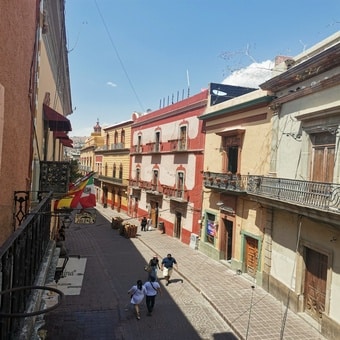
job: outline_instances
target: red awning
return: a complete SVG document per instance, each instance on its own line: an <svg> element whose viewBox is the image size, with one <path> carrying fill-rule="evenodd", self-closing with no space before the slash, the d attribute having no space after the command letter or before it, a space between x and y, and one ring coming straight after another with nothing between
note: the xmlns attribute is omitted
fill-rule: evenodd
<svg viewBox="0 0 340 340"><path fill-rule="evenodd" d="M60 139L61 144L63 144L63 146L73 148L72 140L70 139Z"/></svg>
<svg viewBox="0 0 340 340"><path fill-rule="evenodd" d="M72 142L73 142L65 132L61 131L55 131L54 130L53 135L55 139L70 140Z"/></svg>
<svg viewBox="0 0 340 340"><path fill-rule="evenodd" d="M72 131L70 120L45 104L43 104L43 107L45 120L47 120L49 125L49 129L53 131Z"/></svg>

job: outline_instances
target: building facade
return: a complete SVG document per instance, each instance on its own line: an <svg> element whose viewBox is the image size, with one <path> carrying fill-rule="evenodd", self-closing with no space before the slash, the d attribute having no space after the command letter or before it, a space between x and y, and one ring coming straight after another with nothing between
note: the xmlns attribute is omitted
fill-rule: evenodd
<svg viewBox="0 0 340 340"><path fill-rule="evenodd" d="M340 310L336 307L340 292L339 279L340 248L338 244L340 232L340 185L339 181L340 169L340 103L339 99L340 87L340 33L336 33L303 53L285 62L285 71L260 85L262 89L272 92L275 98L270 105L274 113L272 123L273 127L270 170L271 177L258 178L257 183L249 192L267 211L267 238L271 240L270 247L266 248L266 263L263 274L263 285L275 296L288 304L295 311L305 313L314 319L319 329L327 338L336 339L340 331Z"/></svg>
<svg viewBox="0 0 340 340"><path fill-rule="evenodd" d="M220 104L209 106L204 114L200 117L205 123L206 138L203 180L204 184L203 197L203 209L202 230L199 249L216 260L223 260L232 268L257 278L261 275L262 244L264 240L265 215L261 206L247 196L248 175L251 174L260 176L269 173L270 154L271 126L271 111L267 108L272 99L266 91L256 90L245 94L241 91L239 95Z"/></svg>
<svg viewBox="0 0 340 340"><path fill-rule="evenodd" d="M130 170L130 157L131 135L131 126L134 120L129 120L104 128L103 131L104 142L103 146L96 148L94 152L95 157L97 160L101 159L101 171L95 176L99 182L97 186L101 193L101 202L105 208L106 207L119 211L127 212L128 208L128 178Z"/></svg>
<svg viewBox="0 0 340 340"><path fill-rule="evenodd" d="M63 156L63 146L61 142L60 135L67 139L67 132L71 130L71 123L65 116L72 112L65 30L64 11L64 1L47 1L41 2L36 0L23 2L2 2L1 7L0 39L1 49L0 82L0 174L1 186L3 190L0 200L1 213L0 220L1 229L0 234L0 245L8 238L18 225L17 219L13 218L17 212L13 210L13 196L18 200L22 198L29 204L35 204L37 200L37 193L41 188L41 170L42 162L55 161L61 161ZM58 138L55 133L59 134Z"/></svg>
<svg viewBox="0 0 340 340"><path fill-rule="evenodd" d="M206 90L198 94L153 112L138 117L132 126L131 135L132 142L130 163L129 206L128 211L131 216L140 218L144 215L148 217L152 226L162 228L165 233L178 239L189 245L192 235L197 236L200 230L200 225L202 185L200 172L203 168L204 135L202 129L202 123L197 117L202 114L207 104L208 91Z"/></svg>

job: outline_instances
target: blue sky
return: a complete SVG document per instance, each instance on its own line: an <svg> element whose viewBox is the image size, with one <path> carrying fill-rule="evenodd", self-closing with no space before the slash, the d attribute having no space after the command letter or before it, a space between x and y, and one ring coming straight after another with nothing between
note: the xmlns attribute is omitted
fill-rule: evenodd
<svg viewBox="0 0 340 340"><path fill-rule="evenodd" d="M69 136L89 136L98 119L102 127L128 120L134 111L145 112L149 109L156 110L172 96L182 98L183 90L186 96L189 88L192 96L212 82L247 86L247 84L231 84L231 74L246 68L255 62L262 65L279 55L294 56L340 30L340 0L289 0L285 1L247 0L66 0L66 27L67 33L73 114L69 116L73 130Z"/></svg>

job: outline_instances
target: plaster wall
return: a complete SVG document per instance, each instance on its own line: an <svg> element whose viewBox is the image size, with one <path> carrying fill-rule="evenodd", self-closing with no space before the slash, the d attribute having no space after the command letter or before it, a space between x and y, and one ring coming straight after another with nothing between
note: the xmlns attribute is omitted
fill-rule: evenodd
<svg viewBox="0 0 340 340"><path fill-rule="evenodd" d="M193 139L197 137L200 131L199 127L200 123L196 116L191 117L184 117L181 119L174 120L170 122L164 123L160 125L154 125L147 127L145 127L141 130L136 130L133 135L133 145L137 145L138 141L138 135L139 131L143 132L142 133L142 144L151 143L155 142L155 130L159 131L158 129L159 127L161 132L160 137L160 141L164 143L172 140L179 139L180 135L180 125L186 122L188 126L187 134L189 139Z"/></svg>
<svg viewBox="0 0 340 340"><path fill-rule="evenodd" d="M282 211L275 211L274 216L273 231L271 276L299 295L303 294L304 288L305 265L304 264L304 246L327 255L329 260L329 267L327 271L327 283L326 312L335 322L340 322L340 310L336 307L340 298L340 250L337 244L339 242L337 238L339 233L336 229L329 225L306 218L299 219L298 215Z"/></svg>
<svg viewBox="0 0 340 340"><path fill-rule="evenodd" d="M340 125L340 115L339 111L340 105L339 95L340 91L340 85L338 85L300 98L282 105L278 127L278 136L275 147L277 150L277 176L287 178L306 180L310 180L310 162L311 152L309 136L304 130L308 127L313 126L324 126L328 124ZM339 177L339 166L335 166L334 177L334 181L338 183ZM302 139L296 139L289 134L297 134L300 130L302 134ZM308 121L301 121L300 117L308 114L312 116ZM314 82L318 82L319 78L309 80L309 85ZM324 73L323 77L331 76L331 73ZM332 114L324 114L327 112L332 112ZM338 67L335 72L340 72ZM302 83L301 87L306 86ZM336 159L339 165L338 157Z"/></svg>
<svg viewBox="0 0 340 340"><path fill-rule="evenodd" d="M0 185L2 189L0 197L0 246L13 231L12 219L13 199L13 193L17 190L30 190L32 146L32 125L29 95L30 73L34 47L36 15L36 1L32 0L23 1L1 1L0 37L1 54L0 73L1 85L4 89L0 106L3 107L1 116L2 133L0 137L2 141L0 165Z"/></svg>

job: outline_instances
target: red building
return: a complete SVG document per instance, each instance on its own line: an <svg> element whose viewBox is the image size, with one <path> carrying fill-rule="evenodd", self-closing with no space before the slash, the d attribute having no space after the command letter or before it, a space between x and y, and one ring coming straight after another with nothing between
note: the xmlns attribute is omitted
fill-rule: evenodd
<svg viewBox="0 0 340 340"><path fill-rule="evenodd" d="M129 214L134 217L148 216L153 227L162 228L166 234L177 238L188 245L192 237L198 237L200 230L202 195L202 178L205 136L202 129L203 123L197 117L203 113L207 105L208 97L208 89L198 94L153 112L138 117L132 126L131 135L132 146L130 154Z"/></svg>

